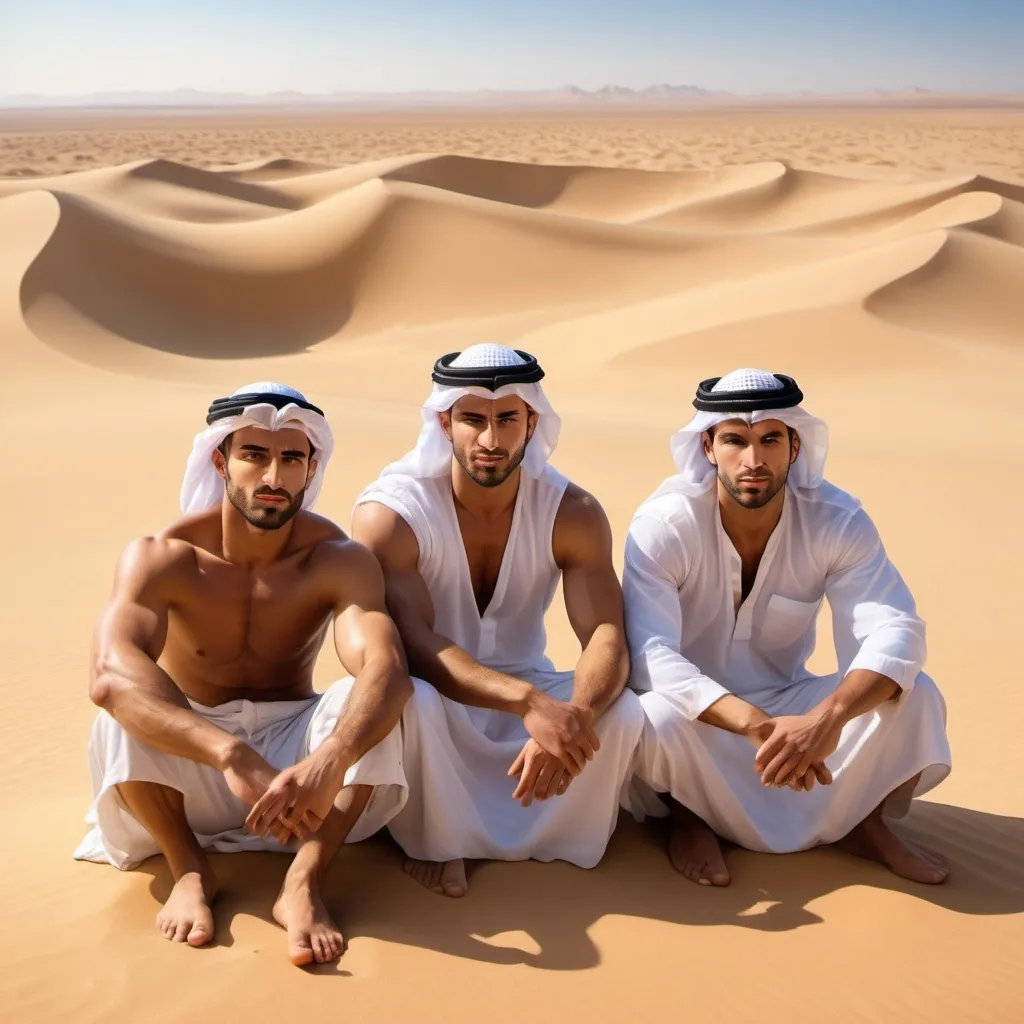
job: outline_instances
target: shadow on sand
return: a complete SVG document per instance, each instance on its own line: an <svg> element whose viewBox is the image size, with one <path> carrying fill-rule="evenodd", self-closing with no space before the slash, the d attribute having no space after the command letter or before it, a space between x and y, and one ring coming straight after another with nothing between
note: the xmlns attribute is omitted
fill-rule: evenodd
<svg viewBox="0 0 1024 1024"><path fill-rule="evenodd" d="M606 914L689 925L729 925L773 933L822 923L809 904L845 886L864 885L905 893L960 914L1005 915L1024 912L1024 819L920 801L902 824L902 833L943 853L952 864L951 880L936 888L903 881L882 867L827 848L782 857L735 850L728 855L734 882L725 889L707 889L693 885L672 871L665 854L667 835L664 821L637 825L624 813L603 862L593 870L581 870L563 862L483 863L471 866L469 896L455 901L424 891L402 872L402 852L384 835L343 849L325 884L325 900L341 922L349 940L365 936L495 964L523 964L546 970L569 971L595 967L602 958L587 931ZM271 922L270 908L289 861L276 854L234 854L213 857L223 890L217 905L217 946L232 945L231 925L235 915L248 914ZM151 892L157 900L167 899L171 881L161 858L153 858L139 869L152 877ZM489 942L508 933L526 933L535 952ZM331 976L349 976L342 962L312 969Z"/></svg>

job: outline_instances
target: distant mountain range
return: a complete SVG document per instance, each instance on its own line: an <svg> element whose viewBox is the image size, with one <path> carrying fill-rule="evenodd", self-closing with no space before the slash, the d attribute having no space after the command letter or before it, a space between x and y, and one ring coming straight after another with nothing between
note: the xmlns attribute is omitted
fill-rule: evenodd
<svg viewBox="0 0 1024 1024"><path fill-rule="evenodd" d="M647 107L750 104L917 103L963 104L972 101L999 105L1024 103L1024 96L1017 94L967 95L943 93L915 87L896 91L875 90L848 94L800 93L744 95L690 85L657 84L641 90L611 84L592 91L570 85L555 89L510 91L484 89L464 92L425 91L398 93L344 92L321 94L286 91L257 95L238 92L209 92L186 88L169 91L129 91L70 96L28 94L0 97L0 107L10 109L123 107L183 108L278 107L347 109L482 108Z"/></svg>

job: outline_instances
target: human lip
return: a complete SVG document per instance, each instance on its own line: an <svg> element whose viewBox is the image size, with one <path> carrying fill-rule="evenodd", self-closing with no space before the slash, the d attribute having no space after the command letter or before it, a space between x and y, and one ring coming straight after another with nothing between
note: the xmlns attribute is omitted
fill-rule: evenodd
<svg viewBox="0 0 1024 1024"><path fill-rule="evenodd" d="M254 496L256 500L273 504L284 503L288 500L282 496L262 494Z"/></svg>
<svg viewBox="0 0 1024 1024"><path fill-rule="evenodd" d="M486 465L496 465L504 459L504 456L500 455L477 455L475 458L477 462Z"/></svg>
<svg viewBox="0 0 1024 1024"><path fill-rule="evenodd" d="M740 478L739 483L748 485L761 484L769 482L771 478L769 477L746 477L744 478Z"/></svg>

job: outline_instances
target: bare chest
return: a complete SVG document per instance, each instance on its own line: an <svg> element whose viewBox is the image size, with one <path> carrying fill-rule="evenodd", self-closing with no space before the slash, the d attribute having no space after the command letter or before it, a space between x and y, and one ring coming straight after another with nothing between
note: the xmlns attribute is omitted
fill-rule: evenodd
<svg viewBox="0 0 1024 1024"><path fill-rule="evenodd" d="M305 682L320 647L331 610L309 574L298 565L276 565L260 570L248 570L213 559L200 559L195 585L172 606L166 653L181 674L208 684L251 689L292 687Z"/></svg>
<svg viewBox="0 0 1024 1024"><path fill-rule="evenodd" d="M495 521L484 523L462 510L457 510L458 521L468 565L470 580L479 613L483 614L493 597L498 584L505 553L511 531L513 516L512 510Z"/></svg>

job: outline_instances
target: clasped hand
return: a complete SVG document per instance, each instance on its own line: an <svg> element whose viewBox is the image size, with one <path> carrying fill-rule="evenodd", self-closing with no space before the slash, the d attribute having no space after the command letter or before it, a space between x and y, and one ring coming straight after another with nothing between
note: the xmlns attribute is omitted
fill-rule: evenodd
<svg viewBox="0 0 1024 1024"><path fill-rule="evenodd" d="M593 713L571 704L559 701L537 692L531 699L528 709L523 716L523 722L531 736L508 771L510 777L519 776L520 780L512 796L525 807L535 799L542 800L564 793L571 782L594 756L601 744L593 728Z"/></svg>
<svg viewBox="0 0 1024 1024"><path fill-rule="evenodd" d="M239 764L224 773L233 792L252 807L244 823L252 833L262 836L270 835L284 845L294 837L304 841L315 834L329 813L344 781L345 768L325 745L295 765L278 772L250 748Z"/></svg>
<svg viewBox="0 0 1024 1024"><path fill-rule="evenodd" d="M829 715L813 712L805 715L770 718L759 726L755 742L758 746L753 765L765 786L777 788L787 786L797 791L809 791L816 781L823 785L832 784L832 774L823 762L836 749L842 730L842 722Z"/></svg>

